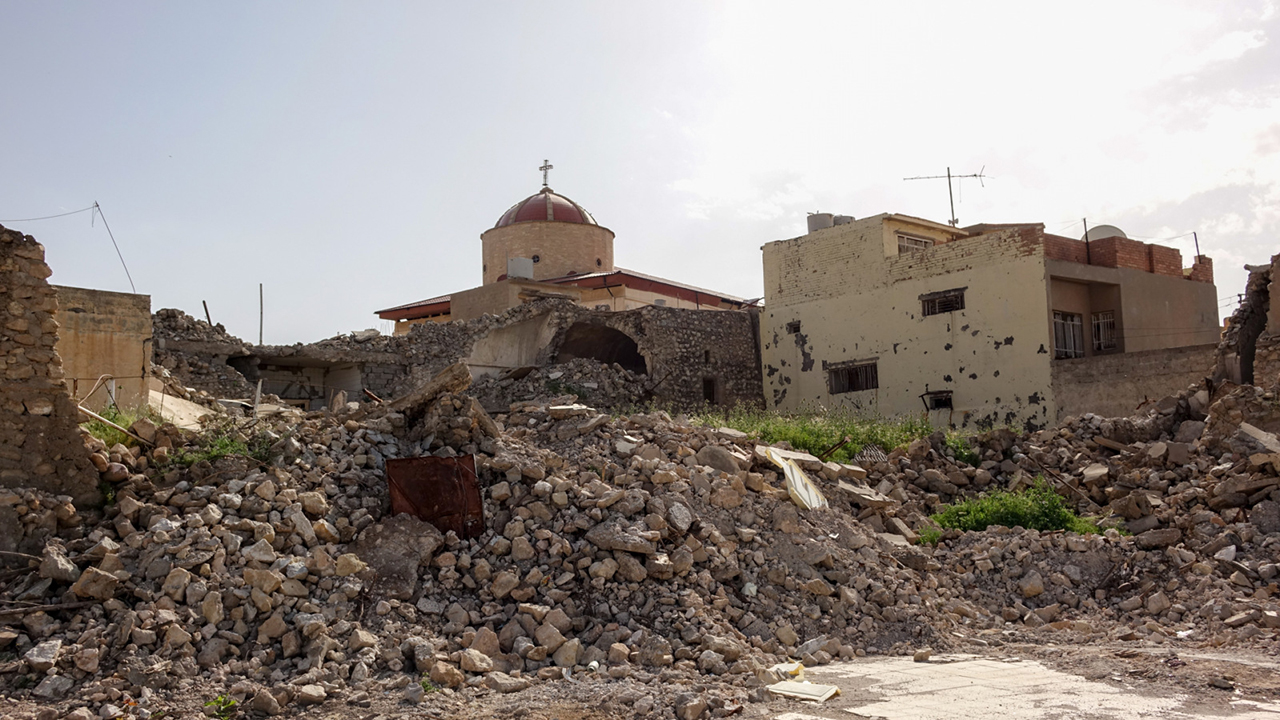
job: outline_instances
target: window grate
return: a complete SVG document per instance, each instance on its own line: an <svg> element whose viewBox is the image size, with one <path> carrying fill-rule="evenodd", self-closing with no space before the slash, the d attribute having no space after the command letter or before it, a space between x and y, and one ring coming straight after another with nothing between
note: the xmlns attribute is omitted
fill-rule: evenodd
<svg viewBox="0 0 1280 720"><path fill-rule="evenodd" d="M836 394L869 390L878 388L878 366L876 362L872 362L830 369L829 374L830 394Z"/></svg>
<svg viewBox="0 0 1280 720"><path fill-rule="evenodd" d="M919 251L927 249L934 245L934 240L917 236L898 233L897 235L898 249L900 254L905 251Z"/></svg>
<svg viewBox="0 0 1280 720"><path fill-rule="evenodd" d="M1055 359L1085 357L1084 348L1082 316L1078 314L1055 311L1053 315L1054 329L1054 339Z"/></svg>
<svg viewBox="0 0 1280 720"><path fill-rule="evenodd" d="M1093 347L1095 351L1099 352L1116 349L1117 345L1114 311L1097 312L1092 315Z"/></svg>
<svg viewBox="0 0 1280 720"><path fill-rule="evenodd" d="M929 316L948 313L965 309L965 288L944 291L921 296L923 316Z"/></svg>

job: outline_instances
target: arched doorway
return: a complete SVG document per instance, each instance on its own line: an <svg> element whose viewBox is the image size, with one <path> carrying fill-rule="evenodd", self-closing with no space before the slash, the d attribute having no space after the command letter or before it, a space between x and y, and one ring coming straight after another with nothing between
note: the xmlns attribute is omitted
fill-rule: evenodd
<svg viewBox="0 0 1280 720"><path fill-rule="evenodd" d="M562 343L556 356L555 362L564 362L577 358L589 358L605 363L617 363L631 372L643 374L647 372L646 361L639 351L636 342L623 332L605 326L582 323L575 323L566 332Z"/></svg>

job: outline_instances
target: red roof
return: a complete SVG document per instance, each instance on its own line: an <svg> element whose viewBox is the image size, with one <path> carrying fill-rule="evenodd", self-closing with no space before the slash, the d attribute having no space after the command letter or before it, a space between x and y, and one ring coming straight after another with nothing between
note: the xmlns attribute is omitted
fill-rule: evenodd
<svg viewBox="0 0 1280 720"><path fill-rule="evenodd" d="M521 222L538 221L548 221L598 225L594 218L582 207L568 198L555 193L549 187L544 187L541 191L515 204L500 217L494 227L503 227Z"/></svg>

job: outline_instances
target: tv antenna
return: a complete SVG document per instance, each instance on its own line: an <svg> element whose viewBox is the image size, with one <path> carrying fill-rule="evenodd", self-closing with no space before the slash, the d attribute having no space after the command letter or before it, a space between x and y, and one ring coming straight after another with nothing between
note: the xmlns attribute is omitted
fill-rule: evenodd
<svg viewBox="0 0 1280 720"><path fill-rule="evenodd" d="M947 179L951 213L949 224L954 227L958 227L958 219L955 214L954 203L954 193L952 187L952 182L953 178L958 181L964 178L974 178L979 179L981 186L985 187L983 180L986 176L982 173L985 169L985 164L979 172L980 173L964 175L953 175L949 166L945 175L933 176L920 176L904 178L904 181L930 179Z"/></svg>

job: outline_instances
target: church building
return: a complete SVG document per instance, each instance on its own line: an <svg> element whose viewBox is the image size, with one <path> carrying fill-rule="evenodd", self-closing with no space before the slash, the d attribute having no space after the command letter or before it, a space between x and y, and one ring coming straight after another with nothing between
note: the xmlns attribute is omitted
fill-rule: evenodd
<svg viewBox="0 0 1280 720"><path fill-rule="evenodd" d="M568 299L579 305L600 311L620 311L652 306L712 310L740 309L750 304L742 298L614 266L614 232L599 224L585 208L568 198L553 191L547 184L547 173L553 166L543 163L543 189L514 205L500 216L494 226L481 234L482 286L376 311L381 319L394 321L394 335L406 334L414 324L472 319L487 314L496 314L520 304L546 298Z"/></svg>

